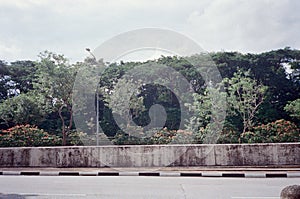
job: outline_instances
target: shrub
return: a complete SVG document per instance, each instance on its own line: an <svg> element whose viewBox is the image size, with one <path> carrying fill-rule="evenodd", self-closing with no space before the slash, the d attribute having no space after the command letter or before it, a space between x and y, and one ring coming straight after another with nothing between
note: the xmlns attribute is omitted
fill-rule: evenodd
<svg viewBox="0 0 300 199"><path fill-rule="evenodd" d="M177 130L175 136L172 137L172 144L191 144L196 143L195 137L192 132L184 130Z"/></svg>
<svg viewBox="0 0 300 199"><path fill-rule="evenodd" d="M76 130L72 130L69 134L68 132L67 141L67 145L70 146L96 146L97 144L97 139L95 134L91 135L83 132L77 132ZM103 135L99 134L99 137L100 145L102 145L101 140ZM105 138L107 138L106 136L105 134ZM108 139L110 139L109 137Z"/></svg>
<svg viewBox="0 0 300 199"><path fill-rule="evenodd" d="M235 143L239 143L239 132L235 127L231 125L228 125L224 127L220 135L219 136L218 143L220 144Z"/></svg>
<svg viewBox="0 0 300 199"><path fill-rule="evenodd" d="M128 134L120 133L116 134L113 140L113 143L117 145L126 145L124 144L133 145L139 145L144 144L142 145L159 144L189 144L194 142L194 140L192 136L191 137L191 132L186 131L182 130L169 130L165 128L152 133L154 134L148 132L146 134L148 133L148 135L139 137L126 135Z"/></svg>
<svg viewBox="0 0 300 199"><path fill-rule="evenodd" d="M46 132L45 131L34 126L28 125L18 125L7 130L3 130L1 135L0 136L0 147L26 147L47 146L54 146L61 145L61 138L58 138L60 137L54 135L50 135Z"/></svg>
<svg viewBox="0 0 300 199"><path fill-rule="evenodd" d="M168 144L172 142L173 138L174 137L176 136L176 132L178 131L174 130L169 130L166 128L164 128L159 131L158 131L151 136L151 140L153 143L154 144Z"/></svg>
<svg viewBox="0 0 300 199"><path fill-rule="evenodd" d="M141 137L141 138L133 136L127 135L129 134L121 133L117 133L114 137L112 141L115 145L146 145L153 144L150 139L151 138L145 137Z"/></svg>
<svg viewBox="0 0 300 199"><path fill-rule="evenodd" d="M295 124L289 121L287 121L283 119L272 122L265 125L264 124L253 128L251 132L245 132L245 133L241 135L241 138L242 142L249 143L266 143L287 142L299 142L300 140L300 135L299 130Z"/></svg>
<svg viewBox="0 0 300 199"><path fill-rule="evenodd" d="M87 134L82 132L72 131L68 134L67 139L67 145L76 146L80 146L84 145L83 140L84 139L87 137Z"/></svg>

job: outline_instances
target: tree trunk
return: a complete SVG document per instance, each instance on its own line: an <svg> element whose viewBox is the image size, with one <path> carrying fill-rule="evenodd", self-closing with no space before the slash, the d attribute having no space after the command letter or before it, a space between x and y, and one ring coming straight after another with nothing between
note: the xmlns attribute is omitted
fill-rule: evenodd
<svg viewBox="0 0 300 199"><path fill-rule="evenodd" d="M62 115L62 110L65 105L62 105L59 109L58 113L59 111L59 116L61 120L62 124L62 137L63 135L62 141L62 145L65 146L66 144L66 134L65 127L65 123L64 119Z"/></svg>

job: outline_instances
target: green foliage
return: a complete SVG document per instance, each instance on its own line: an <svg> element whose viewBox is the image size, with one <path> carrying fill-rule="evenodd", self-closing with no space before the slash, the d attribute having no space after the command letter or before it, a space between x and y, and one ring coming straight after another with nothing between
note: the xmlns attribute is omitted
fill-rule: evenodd
<svg viewBox="0 0 300 199"><path fill-rule="evenodd" d="M142 96L138 96L139 92L135 90L135 85L139 83L131 81L124 79L120 79L115 89L113 94L108 96L106 99L108 102L113 114L117 114L121 116L122 116L125 121L124 126L126 126L130 125L131 119L133 117L140 114L145 109ZM134 94L132 96L128 95L130 94Z"/></svg>
<svg viewBox="0 0 300 199"><path fill-rule="evenodd" d="M239 143L240 133L238 129L234 126L229 124L227 125L225 125L218 139L218 142L216 143L222 144Z"/></svg>
<svg viewBox="0 0 300 199"><path fill-rule="evenodd" d="M41 59L37 64L38 69L36 73L37 79L34 84L34 88L36 92L40 98L42 102L41 106L49 113L53 112L57 112L59 117L61 121L61 130L63 137L63 145L66 145L67 134L72 128L73 123L72 118L72 100L73 84L76 76L76 72L75 67L69 64L67 59L62 55L58 55L47 51L39 55ZM67 117L62 113L68 113Z"/></svg>
<svg viewBox="0 0 300 199"><path fill-rule="evenodd" d="M254 127L251 131L246 132L241 135L241 138L242 142L249 143L266 143L287 142L299 142L300 140L300 132L296 125L292 122L281 119L267 124Z"/></svg>
<svg viewBox="0 0 300 199"><path fill-rule="evenodd" d="M153 144L149 138L141 138L133 136L131 136L122 132L120 132L116 134L112 140L112 143L116 145L142 145Z"/></svg>
<svg viewBox="0 0 300 199"><path fill-rule="evenodd" d="M95 134L96 130L96 121L97 121L94 107L90 106L94 103L96 109L96 100L98 96L99 102L99 116L102 120L100 122L102 129L109 134L114 132L109 124L112 120L111 112L107 106L103 96L106 94L99 91L105 91L105 89L103 90L98 87L97 89L97 83L99 82L99 78L104 69L104 64L102 60L97 61L94 59L87 58L84 62L79 62L73 65L76 70L77 75L74 83L72 96L70 97L74 100L72 103L72 114L76 120L75 122L79 122L82 124L76 127L78 131L84 132L90 135Z"/></svg>
<svg viewBox="0 0 300 199"><path fill-rule="evenodd" d="M10 85L8 83L10 78L9 77L9 72L7 67L7 63L1 60L0 61L0 102L4 100L8 97L8 93L10 88Z"/></svg>
<svg viewBox="0 0 300 199"><path fill-rule="evenodd" d="M162 57L154 61L148 61L144 63L136 62L106 64L102 72L96 66L104 64L102 60L87 59L83 62L70 64L64 56L49 52L41 53L39 61L17 61L10 63L0 60L0 129L3 130L17 125L26 124L35 125L52 134L62 134L67 145L81 145L83 140L87 140L87 143L96 143L91 137L74 133L72 100L73 84L77 72L90 77L80 84L79 92L85 91L89 92L93 81L99 82L100 116L100 125L106 135L113 136L120 132L115 138L116 143L133 143L146 144L187 142L188 137L193 137L193 143L203 143L207 137L217 130L221 132L218 143L236 143L243 131L243 136L253 133L253 125L270 123L280 119L291 120L299 125L300 73L300 50L285 48L258 54L244 54L237 52L221 52L195 55L190 57ZM191 110L195 111L195 117L191 118L188 131L195 132L194 136L185 136L185 133L178 133L180 124L181 108L175 94L165 87L157 84L141 85L135 96L131 96L129 108L125 110L129 118L125 118L124 125L133 126L126 121L132 120L141 127L133 132L130 136L121 131L113 117L112 108L108 103L110 99L117 107L113 112L121 114L124 99L118 98L118 93L113 96L119 81L127 72L142 64L163 64L176 70L186 78L196 93L194 97L195 102L189 105ZM228 97L228 103L230 110L227 114L225 127L222 131L215 126L211 126L210 121L218 121L217 124L222 124L218 117L213 117L215 109L220 102L216 100L212 105L212 94L217 91L209 87L200 73L201 64L207 65L211 62L210 55L225 80ZM155 135L144 137L147 133L143 128L151 122L149 111L152 104L159 104L163 106L167 114L166 128ZM88 114L90 119L86 121L87 127L78 131L95 133L96 121L93 109L88 113L78 109L76 113L85 118ZM176 79L171 74L162 72L161 77L167 80ZM82 102L76 103L84 103L85 96L92 96L89 102L94 101L94 96L84 92ZM145 72L150 75L157 74L151 68ZM146 134L138 136L143 138L136 139L136 133ZM290 72L285 71L285 67L290 67ZM258 137L256 142L261 142L262 137ZM133 84L138 84L138 80L134 80ZM254 136L250 141L254 142ZM250 71L250 73L241 71Z"/></svg>
<svg viewBox="0 0 300 199"><path fill-rule="evenodd" d="M197 132L202 128L206 129L207 128L212 128L212 126L208 127L208 125L212 122L214 122L214 125L218 125L222 126L223 123L225 118L221 118L222 113L226 108L226 94L222 89L222 85L219 85L219 86L215 88L211 87L207 87L204 92L203 94L199 94L195 93L193 96L194 99L193 104L184 104L193 112L193 116L194 117L190 118L189 124L187 125L187 129L192 132Z"/></svg>
<svg viewBox="0 0 300 199"><path fill-rule="evenodd" d="M265 94L267 90L267 87L259 83L255 80L250 77L250 71L244 72L240 70L234 74L232 78L226 78L223 80L227 90L228 94L228 99L227 99L229 107L229 111L233 114L238 113L242 119L243 123L243 134L248 130L254 126L254 119L259 107L263 102L265 98Z"/></svg>
<svg viewBox="0 0 300 199"><path fill-rule="evenodd" d="M237 127L220 129L225 122L225 118L221 118L220 114L224 108L224 102L226 99L226 93L219 89L207 87L203 94L194 94L194 104L186 104L194 113L194 117L191 118L189 122L188 129L196 133L196 139L198 143L214 143L216 136L220 134L219 143L237 142L239 136ZM233 118L237 116L242 119L241 120L243 124L243 133L254 126L254 119L259 107L264 100L267 87L257 83L254 79L250 78L249 72L245 72L238 70L239 71L234 73L232 78L225 78L223 81L227 94L228 116L226 120L231 126L233 125L232 121L237 120Z"/></svg>
<svg viewBox="0 0 300 199"><path fill-rule="evenodd" d="M30 61L14 61L16 62L12 62L8 67L10 79L10 80L15 83L12 85L14 85L13 89L15 89L19 91L21 93L26 93L33 90L33 82L35 79L35 77L37 69L36 62Z"/></svg>
<svg viewBox="0 0 300 199"><path fill-rule="evenodd" d="M19 95L5 100L1 103L0 104L0 119L4 122L2 122L5 126L9 127L14 126L20 124L31 124L36 125L40 124L43 120L44 113L42 109L38 106L38 100L39 100L34 93L29 93L23 94L23 93Z"/></svg>
<svg viewBox="0 0 300 199"><path fill-rule="evenodd" d="M292 101L300 97L299 75L300 67L300 51L298 50L287 47L287 48L275 50L258 54L243 54L236 52L226 52L210 53L217 66L223 78L231 78L235 72L241 69L245 71L251 70L252 74L252 78L264 85L268 86L267 100L262 104L263 110L260 110L255 120L261 122L268 122L283 118L288 120L289 118L283 108L287 103L288 101ZM290 66L292 70L292 74L287 74L285 68L286 66Z"/></svg>
<svg viewBox="0 0 300 199"><path fill-rule="evenodd" d="M130 136L126 134L122 133L120 133L116 134L113 140L113 143L119 145L126 145L130 144L135 145L142 145L140 144L147 145L154 144L158 145L163 144L187 144L196 143L193 133L188 131L180 130L169 130L166 128L164 128L147 137L140 137Z"/></svg>
<svg viewBox="0 0 300 199"><path fill-rule="evenodd" d="M62 55L58 55L47 51L39 55L41 59L37 64L38 68L36 74L37 79L34 85L35 90L46 100L48 106L44 108L50 109L50 111L56 111L63 106L69 107L71 104L71 98L74 80L76 75L76 71L74 67L68 63L68 60Z"/></svg>
<svg viewBox="0 0 300 199"><path fill-rule="evenodd" d="M0 61L0 102L8 98L8 97L12 97L17 95L20 93L26 93L33 90L33 82L35 78L35 74L36 68L35 62L31 61L19 61L13 62L9 64L2 61Z"/></svg>
<svg viewBox="0 0 300 199"><path fill-rule="evenodd" d="M152 140L153 144L170 144L173 140L177 134L177 131L175 130L169 130L165 128L157 132L151 137L151 142Z"/></svg>
<svg viewBox="0 0 300 199"><path fill-rule="evenodd" d="M61 145L61 140L58 136L50 135L42 129L38 129L37 127L29 125L19 125L6 130L2 131L2 133L0 136L0 146L3 147L27 147L48 146L54 146Z"/></svg>
<svg viewBox="0 0 300 199"><path fill-rule="evenodd" d="M74 146L93 145L95 142L94 138L90 137L87 133L74 131L70 131L72 132L69 132L67 140L67 145Z"/></svg>
<svg viewBox="0 0 300 199"><path fill-rule="evenodd" d="M300 120L300 98L298 99L290 102L285 106L284 110L290 113L290 116L293 117L298 118L296 119Z"/></svg>

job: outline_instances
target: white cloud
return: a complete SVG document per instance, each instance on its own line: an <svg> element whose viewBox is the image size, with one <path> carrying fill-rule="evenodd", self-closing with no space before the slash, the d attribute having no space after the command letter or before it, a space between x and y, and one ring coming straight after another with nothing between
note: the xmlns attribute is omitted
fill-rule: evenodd
<svg viewBox="0 0 300 199"><path fill-rule="evenodd" d="M21 49L19 46L18 47L14 41L10 41L3 43L4 42L0 42L0 56L1 54L0 60L6 60L4 61L10 60L14 60L15 57L20 55Z"/></svg>
<svg viewBox="0 0 300 199"><path fill-rule="evenodd" d="M225 1L221 0L216 0L203 10L202 12L194 11L187 18L187 31L199 41L207 50L218 50L222 49L258 52L282 47L289 45L300 48L300 43L295 36L300 33L300 22L299 18L300 14L297 10L300 4L295 1L289 1L285 0L281 1L274 1L262 0L258 1L230 0Z"/></svg>
<svg viewBox="0 0 300 199"><path fill-rule="evenodd" d="M300 42L298 38L300 34L299 1L285 0L255 0L251 1L241 0L214 0L196 1L168 0L164 1L156 0L115 0L109 1L99 0L63 0L59 1L41 0L9 0L0 0L0 42L2 46L0 50L0 59L11 61L18 59L36 59L36 55L43 50L50 50L56 52L63 53L73 61L81 60L88 54L83 50L87 47L95 48L103 42L119 33L139 28L150 27L158 27L170 29L184 33L194 39L207 50L237 50L245 52L258 52L288 46L300 49ZM19 53L7 53L14 50Z"/></svg>
<svg viewBox="0 0 300 199"><path fill-rule="evenodd" d="M16 7L20 9L26 9L32 7L32 6L41 5L47 2L48 1L30 0L25 0L27 1L21 0L13 0L9 1L5 0L0 0L0 4L3 6L7 6Z"/></svg>
<svg viewBox="0 0 300 199"><path fill-rule="evenodd" d="M0 43L0 50L1 54L5 54L10 57L13 57L14 54L20 52L20 48L16 47L18 46L11 45L13 46L9 46L1 45Z"/></svg>

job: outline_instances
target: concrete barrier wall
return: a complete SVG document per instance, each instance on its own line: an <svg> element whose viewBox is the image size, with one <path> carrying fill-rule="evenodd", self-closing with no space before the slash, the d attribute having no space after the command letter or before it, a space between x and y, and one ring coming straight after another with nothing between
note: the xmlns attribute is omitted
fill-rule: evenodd
<svg viewBox="0 0 300 199"><path fill-rule="evenodd" d="M174 166L269 166L300 165L300 143L283 143L281 144L231 144L209 145L147 145L125 146L104 146L94 147L90 146L74 147L40 147L0 148L0 167L151 167Z"/></svg>

